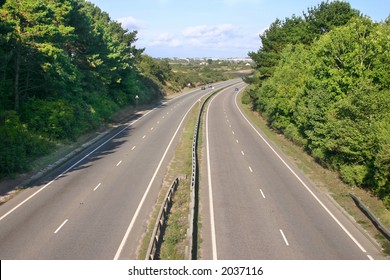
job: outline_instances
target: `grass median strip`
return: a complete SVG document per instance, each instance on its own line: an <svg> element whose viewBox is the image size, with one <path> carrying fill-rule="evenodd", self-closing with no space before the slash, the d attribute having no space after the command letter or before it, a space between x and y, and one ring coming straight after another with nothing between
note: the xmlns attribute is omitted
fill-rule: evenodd
<svg viewBox="0 0 390 280"><path fill-rule="evenodd" d="M143 238L141 244L138 254L138 259L145 259L147 248L152 235L153 227L155 222L164 197L172 181L178 176L180 177L178 189L173 197L171 212L168 217L167 224L163 238L159 256L160 259L175 260L181 260L186 258L186 250L188 250L187 230L189 221L188 220L190 200L190 185L192 165L192 144L194 133L194 129L199 111L200 105L196 104L192 109L189 115L173 157L169 165L158 200L149 221L148 229Z"/></svg>
<svg viewBox="0 0 390 280"><path fill-rule="evenodd" d="M164 232L163 241L159 253L159 259L172 260L180 260L187 259L191 248L188 235L190 210L191 196L191 192L192 154L192 144L194 136L194 130L203 101L208 97L206 96L198 102L193 107L187 118L185 127L175 151L173 158L169 165L155 208L150 217L147 230L141 241L137 256L138 259L145 259L147 252L148 245L152 236L153 228L166 193L170 187L170 183L178 176L181 177L178 188L173 197L171 210L167 220L167 225ZM196 244L193 244L199 249L201 241L198 233L195 232L196 236ZM198 216L196 228L194 230L198 232L201 227L200 220ZM211 93L208 96L215 94L230 86L228 86ZM202 135L202 126L200 125L198 135ZM201 146L201 137L199 137L198 147Z"/></svg>

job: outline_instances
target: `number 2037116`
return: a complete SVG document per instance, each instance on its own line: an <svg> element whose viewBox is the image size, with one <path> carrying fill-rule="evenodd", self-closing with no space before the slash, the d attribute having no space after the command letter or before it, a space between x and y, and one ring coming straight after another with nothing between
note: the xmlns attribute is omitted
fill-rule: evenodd
<svg viewBox="0 0 390 280"><path fill-rule="evenodd" d="M235 275L235 276L239 275L254 276L260 276L264 274L262 267L222 267L222 271L221 275L232 276L230 275Z"/></svg>

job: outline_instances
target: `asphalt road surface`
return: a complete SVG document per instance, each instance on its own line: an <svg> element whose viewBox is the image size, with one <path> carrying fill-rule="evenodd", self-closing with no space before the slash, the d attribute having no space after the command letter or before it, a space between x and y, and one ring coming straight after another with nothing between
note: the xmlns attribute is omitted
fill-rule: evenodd
<svg viewBox="0 0 390 280"><path fill-rule="evenodd" d="M107 136L72 160L54 173L23 191L14 198L0 206L0 259L50 259L74 260L85 259L135 259L140 239L146 228L147 221L155 203L169 162L182 130L186 114L201 96L211 92L211 88L204 90L197 90L171 100L152 110L140 113L138 117L120 126ZM237 81L237 80L216 84L215 90Z"/></svg>
<svg viewBox="0 0 390 280"><path fill-rule="evenodd" d="M383 258L377 247L348 216L332 203L331 199L319 191L272 143L265 135L251 124L242 113L237 104L238 91L234 87L225 90L215 96L206 109L206 160L207 168L203 168L204 172L201 199L201 204L204 209L203 215L204 239L202 245L202 256L206 259L268 259L272 260L289 259L311 259L316 260L337 259L379 259ZM243 83L238 88L244 87Z"/></svg>

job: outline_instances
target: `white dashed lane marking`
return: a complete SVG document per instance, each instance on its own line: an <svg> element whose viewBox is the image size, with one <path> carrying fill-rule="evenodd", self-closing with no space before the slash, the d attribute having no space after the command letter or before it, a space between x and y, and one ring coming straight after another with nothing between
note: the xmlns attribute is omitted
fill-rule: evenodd
<svg viewBox="0 0 390 280"><path fill-rule="evenodd" d="M263 189L259 189L259 190L261 194L264 199L266 198L262 190Z"/></svg>
<svg viewBox="0 0 390 280"><path fill-rule="evenodd" d="M95 191L101 186L101 183L100 183L92 190Z"/></svg>
<svg viewBox="0 0 390 280"><path fill-rule="evenodd" d="M56 230L55 232L54 230L54 234L57 234L61 229L68 221L68 219L66 219Z"/></svg>
<svg viewBox="0 0 390 280"><path fill-rule="evenodd" d="M280 231L280 232L286 244L286 246L290 246L289 245L288 241L282 230L281 228Z"/></svg>

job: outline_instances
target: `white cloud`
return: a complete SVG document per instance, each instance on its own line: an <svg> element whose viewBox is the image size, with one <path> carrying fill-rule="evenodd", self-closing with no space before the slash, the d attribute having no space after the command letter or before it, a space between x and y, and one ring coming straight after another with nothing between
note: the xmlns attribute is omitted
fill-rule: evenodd
<svg viewBox="0 0 390 280"><path fill-rule="evenodd" d="M216 25L200 25L188 27L181 31L174 33L163 33L155 37L156 38L145 45L147 50L149 46L153 50L157 48L168 50L170 54L177 55L186 51L194 54L197 53L210 53L210 56L224 55L228 53L242 53L242 55L246 55L248 51L256 50L259 46L259 41L258 34L252 34L244 29L232 24L220 24Z"/></svg>
<svg viewBox="0 0 390 280"><path fill-rule="evenodd" d="M121 24L124 29L128 29L129 31L136 30L144 29L146 24L145 23L144 21L140 20L137 19L131 16L127 16L129 17L120 18L116 20L121 23Z"/></svg>
<svg viewBox="0 0 390 280"><path fill-rule="evenodd" d="M182 31L182 34L185 38L185 40L188 45L208 47L211 48L220 48L227 45L241 37L239 28L231 24L220 24L218 25L201 25L189 27Z"/></svg>
<svg viewBox="0 0 390 280"><path fill-rule="evenodd" d="M185 37L194 38L192 37L198 38L217 39L223 37L228 37L235 36L237 32L237 28L234 25L230 24L221 24L217 25L200 25L186 28L182 33Z"/></svg>
<svg viewBox="0 0 390 280"><path fill-rule="evenodd" d="M182 44L181 40L178 39L173 36L172 34L168 33L163 33L160 35L154 40L150 43L150 46L165 46L176 47L182 45Z"/></svg>

